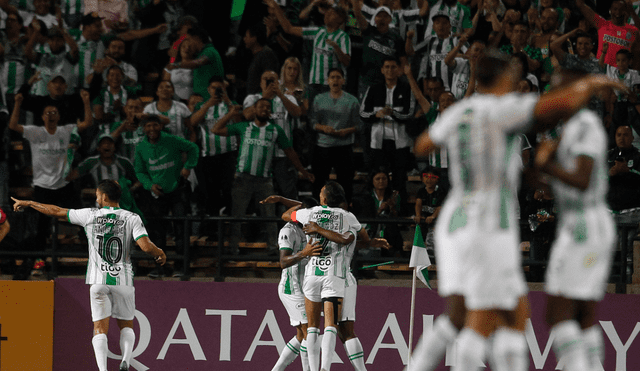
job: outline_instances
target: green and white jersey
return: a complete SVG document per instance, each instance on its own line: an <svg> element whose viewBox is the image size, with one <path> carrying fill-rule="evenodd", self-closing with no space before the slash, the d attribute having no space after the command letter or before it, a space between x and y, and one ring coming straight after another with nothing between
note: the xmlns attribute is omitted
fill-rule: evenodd
<svg viewBox="0 0 640 371"><path fill-rule="evenodd" d="M221 136L213 134L211 130L218 120L229 112L229 107L226 103L222 102L219 105L211 107L206 112L203 124L199 125L199 130L201 131L200 142L199 144L202 157L218 155L237 150L237 138L234 136ZM195 110L198 111L205 102L197 103Z"/></svg>
<svg viewBox="0 0 640 371"><path fill-rule="evenodd" d="M447 55L458 43L458 37L449 36L445 39L440 39L436 36L430 36L416 46L415 50L416 54L421 54L422 58L419 69L418 79L429 77L438 77L442 79L444 83L446 91L450 91L453 77L453 70L444 62ZM467 46L461 48L462 53L466 52Z"/></svg>
<svg viewBox="0 0 640 371"><path fill-rule="evenodd" d="M133 286L133 273L130 255L134 248L134 242L148 234L139 215L117 207L105 207L100 209L96 208L72 209L68 211L67 218L70 223L82 226L85 230L88 239L89 257L85 284L113 285L118 286Z"/></svg>
<svg viewBox="0 0 640 371"><path fill-rule="evenodd" d="M77 79L77 86L86 88L90 85L86 81L86 77L92 73L93 69L93 65L96 60L104 58L105 52L105 44L101 41L103 40L93 41L85 39L81 32L76 32L74 38L78 46L78 61L74 68L74 72Z"/></svg>
<svg viewBox="0 0 640 371"><path fill-rule="evenodd" d="M29 141L31 150L33 169L33 184L39 187L53 190L62 188L68 184L65 177L68 167L68 149L72 137L72 133L78 126L71 124L70 125L58 126L54 134L49 134L44 127L28 126L24 126L24 130L23 137Z"/></svg>
<svg viewBox="0 0 640 371"><path fill-rule="evenodd" d="M120 155L128 159L132 162L135 160L135 151L136 145L140 142L145 138L145 134L143 129L140 125L136 130L132 131L123 131L121 134L121 142L118 150ZM118 127L122 125L122 121L120 122L116 122L112 124L110 129L110 133L113 133Z"/></svg>
<svg viewBox="0 0 640 371"><path fill-rule="evenodd" d="M634 1L632 5L633 10L636 14L640 15L640 1ZM629 17L627 23L632 24L632 25L635 24L632 17Z"/></svg>
<svg viewBox="0 0 640 371"><path fill-rule="evenodd" d="M168 133L187 139L186 131L187 129L184 124L185 119L191 116L192 113L184 103L174 100L171 107L168 111L160 111L157 106L157 102L152 102L145 107L143 112L146 114L153 114L168 117L171 122L162 129Z"/></svg>
<svg viewBox="0 0 640 371"><path fill-rule="evenodd" d="M67 94L72 93L75 88L76 79L73 70L72 58L70 54L70 47L65 44L65 51L61 52L57 54L53 54L48 43L40 44L35 48L37 54L36 61L33 65L37 66L36 71L40 72L41 79L34 84L31 89L31 93L35 95L48 96L47 84L54 76L59 74L65 77L67 84Z"/></svg>
<svg viewBox="0 0 640 371"><path fill-rule="evenodd" d="M290 141L281 127L270 122L266 125L261 127L257 126L254 122L240 122L227 127L228 135L237 135L240 139L239 152L237 163L236 171L240 173L245 173L259 177L271 177L272 163L276 148L286 149L292 146Z"/></svg>
<svg viewBox="0 0 640 371"><path fill-rule="evenodd" d="M297 121L295 117L291 116L280 98L276 96L271 101L271 112L270 122L274 123L284 130L284 132L289 139L292 140L293 129L296 127ZM262 93L257 93L259 94L248 95L243 102L243 109L253 106L258 100L262 98ZM286 98L296 105L298 104L294 96L285 93ZM281 149L276 150L276 157L285 157L284 151Z"/></svg>
<svg viewBox="0 0 640 371"><path fill-rule="evenodd" d="M310 222L314 222L323 228L341 234L347 233L352 233L355 237L352 243L347 245L343 245L330 241L323 237L318 235L310 235L306 237L315 241L321 241L323 248L321 255L312 257L307 264L305 271L305 276L335 276L345 279L354 253L358 233L362 227L355 216L351 213L343 209L324 206L317 206L309 209L301 209L293 212L291 218L293 222L298 222L304 225Z"/></svg>
<svg viewBox="0 0 640 371"><path fill-rule="evenodd" d="M0 88L3 94L16 94L21 86L27 81L30 76L30 68L28 67L27 60L24 54L24 47L26 42L23 38L14 43L8 40L4 32L0 32L0 42L4 47L4 55L2 65L0 68ZM0 9L0 15L3 13Z"/></svg>
<svg viewBox="0 0 640 371"><path fill-rule="evenodd" d="M131 179L136 179L135 175L135 171L131 162L131 161L123 157L116 155L112 163L108 165L102 162L97 154L96 156L88 157L78 165L78 171L80 176L91 174L96 186L103 180L107 179L117 181L122 177L125 177Z"/></svg>
<svg viewBox="0 0 640 371"><path fill-rule="evenodd" d="M2 9L0 9L0 28L1 30L5 30L6 28L6 20L8 16L8 14Z"/></svg>
<svg viewBox="0 0 640 371"><path fill-rule="evenodd" d="M588 188L584 191L566 184L553 177L551 183L559 211L559 219L563 224L574 222L589 208L607 208L606 197L608 189L607 136L601 120L596 114L589 110L583 109L561 126L561 137L556 154L556 158L561 167L570 171L574 171L579 156L588 156L594 160Z"/></svg>
<svg viewBox="0 0 640 371"><path fill-rule="evenodd" d="M32 12L34 12L35 8L34 7L33 0L9 0L10 4L16 7L20 10Z"/></svg>
<svg viewBox="0 0 640 371"><path fill-rule="evenodd" d="M517 200L515 192L518 184L522 163L520 159L521 145L519 134L528 131L533 123L533 112L538 99L537 94L510 94L500 97L478 94L459 102L448 108L436 122L429 128L429 135L436 145L447 147L449 176L452 188L445 204L449 209L453 203L458 207L451 222L450 230L466 225L474 225L488 232L504 230L517 230L516 204Z"/></svg>
<svg viewBox="0 0 640 371"><path fill-rule="evenodd" d="M121 103L122 107L124 107L129 95L132 94L134 89L124 86L120 86L119 91L114 91L109 87L103 88L99 93L94 99L92 103L94 105L99 105L103 106L103 113L111 113L115 115L115 121L119 121L123 119L123 117L120 117L121 111L114 111L114 104L118 99Z"/></svg>
<svg viewBox="0 0 640 371"><path fill-rule="evenodd" d="M436 34L433 30L433 22L432 18L438 13L447 12L449 15L451 26L451 34L459 34L466 29L471 28L472 26L470 11L469 7L463 5L456 1L454 6L450 6L446 4L445 0L428 0L430 4L430 8L428 18L428 22L424 37L432 36Z"/></svg>
<svg viewBox="0 0 640 371"><path fill-rule="evenodd" d="M279 290L283 293L289 295L304 295L302 290L305 268L309 259L305 258L299 262L282 270L279 286ZM290 250L293 255L304 249L307 241L305 233L297 224L289 222L279 232L278 244L280 250Z"/></svg>
<svg viewBox="0 0 640 371"><path fill-rule="evenodd" d="M455 96L456 100L460 100L464 98L469 84L470 76L470 65L468 60L464 58L456 57L455 60L455 66L452 71L453 75L451 86L450 86L452 94Z"/></svg>
<svg viewBox="0 0 640 371"><path fill-rule="evenodd" d="M313 47L312 60L310 70L309 84L315 84L328 85L328 71L332 68L342 68L345 74L346 79L346 68L341 64L331 46L327 45L327 40L331 40L335 42L346 55L351 55L351 43L348 34L342 30L338 29L332 33L328 33L326 27L302 27L302 33L304 40L313 40Z"/></svg>
<svg viewBox="0 0 640 371"><path fill-rule="evenodd" d="M617 80L621 82L631 90L633 90L633 88L636 84L640 84L640 75L638 71L633 69L629 69L626 73L622 74L618 68L610 65L606 65L606 75L612 79ZM616 90L615 91L618 101L627 101L626 97L627 95Z"/></svg>
<svg viewBox="0 0 640 371"><path fill-rule="evenodd" d="M61 0L60 8L63 15L84 14L84 0Z"/></svg>

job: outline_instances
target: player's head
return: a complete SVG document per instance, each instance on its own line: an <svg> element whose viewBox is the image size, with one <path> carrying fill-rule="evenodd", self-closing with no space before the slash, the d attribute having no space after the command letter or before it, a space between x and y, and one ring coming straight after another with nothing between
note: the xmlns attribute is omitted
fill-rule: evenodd
<svg viewBox="0 0 640 371"><path fill-rule="evenodd" d="M579 57L584 59L588 57L591 53L593 49L594 45L592 37L589 33L582 32L578 32L576 39L576 52Z"/></svg>
<svg viewBox="0 0 640 371"><path fill-rule="evenodd" d="M319 201L312 197L305 197L302 201L301 208L310 208L321 205L320 204Z"/></svg>
<svg viewBox="0 0 640 371"><path fill-rule="evenodd" d="M114 180L105 179L100 182L97 187L96 192L96 199L99 206L102 207L109 204L118 204L121 198L122 192L120 185Z"/></svg>
<svg viewBox="0 0 640 371"><path fill-rule="evenodd" d="M522 64L520 60L509 55L507 55L495 49L491 48L486 50L483 56L479 58L478 62L477 73L478 90L500 95L505 92L510 92L516 90L518 82L522 79Z"/></svg>
<svg viewBox="0 0 640 371"><path fill-rule="evenodd" d="M630 64L631 64L632 60L632 54L629 50L625 49L620 49L616 54L616 61L619 71L624 73L628 72Z"/></svg>
<svg viewBox="0 0 640 371"><path fill-rule="evenodd" d="M426 187L434 187L438 183L440 175L440 170L437 168L431 166L427 166L422 172L421 177L421 179L423 183Z"/></svg>
<svg viewBox="0 0 640 371"><path fill-rule="evenodd" d="M321 190L320 195L320 203L327 206L332 207L340 207L341 203L346 202L346 196L343 187L339 183L332 181L328 181L325 185Z"/></svg>
<svg viewBox="0 0 640 371"><path fill-rule="evenodd" d="M630 148L632 147L633 138L633 134L632 130L630 126L621 126L616 129L615 138L616 146L621 149Z"/></svg>

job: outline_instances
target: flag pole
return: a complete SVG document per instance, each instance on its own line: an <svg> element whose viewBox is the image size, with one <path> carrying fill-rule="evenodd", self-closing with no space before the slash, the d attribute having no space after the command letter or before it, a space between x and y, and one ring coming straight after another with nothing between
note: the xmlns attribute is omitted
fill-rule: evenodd
<svg viewBox="0 0 640 371"><path fill-rule="evenodd" d="M414 323L415 301L416 287L416 268L413 269L412 286L411 304L410 313L410 327L409 331L408 350L408 355L407 368L408 368L411 360L412 346L413 333Z"/></svg>

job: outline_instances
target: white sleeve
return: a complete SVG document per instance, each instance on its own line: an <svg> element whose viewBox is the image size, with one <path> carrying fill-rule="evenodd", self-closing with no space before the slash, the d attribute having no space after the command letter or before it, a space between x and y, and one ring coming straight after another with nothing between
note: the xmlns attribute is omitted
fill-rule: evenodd
<svg viewBox="0 0 640 371"><path fill-rule="evenodd" d="M504 132L525 132L534 124L534 111L535 107L540 97L535 93L522 94L516 93L512 93L496 99L489 112L489 122L495 128Z"/></svg>
<svg viewBox="0 0 640 371"><path fill-rule="evenodd" d="M436 119L429 129L429 136L434 143L440 146L445 145L447 140L450 135L451 130L456 128L460 118L458 114L460 111L461 104L457 103L450 107L442 113L438 119ZM461 103L466 101L462 100Z"/></svg>
<svg viewBox="0 0 640 371"><path fill-rule="evenodd" d="M27 125L29 126L23 126L24 131L23 133L23 137L29 141L32 142L37 142L40 136L39 133L43 130L39 127L38 127L31 125Z"/></svg>
<svg viewBox="0 0 640 371"><path fill-rule="evenodd" d="M299 209L292 214L292 221L294 222L298 222L304 225L308 223L311 215L311 210L309 209Z"/></svg>
<svg viewBox="0 0 640 371"><path fill-rule="evenodd" d="M584 155L595 158L599 157L601 149L606 147L606 137L603 133L602 129L603 125L601 121L596 115L589 111L583 110L573 118L580 121L570 141L570 150L573 155L577 156Z"/></svg>
<svg viewBox="0 0 640 371"><path fill-rule="evenodd" d="M91 221L91 208L85 208L83 209L69 209L67 213L67 218L70 223L84 227Z"/></svg>
<svg viewBox="0 0 640 371"><path fill-rule="evenodd" d="M132 231L132 235L135 241L136 241L141 238L148 235L147 231L139 215L136 214L132 219L133 226Z"/></svg>
<svg viewBox="0 0 640 371"><path fill-rule="evenodd" d="M349 230L354 232L355 236L357 237L358 232L362 229L362 227L360 223L357 219L354 214L353 214L349 212L347 213L346 214L346 219L348 223L349 227Z"/></svg>
<svg viewBox="0 0 640 371"><path fill-rule="evenodd" d="M181 117L185 118L190 116L191 114L191 113L188 108L188 106L183 103L178 101L174 101L174 103L176 103Z"/></svg>
<svg viewBox="0 0 640 371"><path fill-rule="evenodd" d="M294 239L295 237L291 225L286 225L279 231L278 243L279 249L285 249L294 250Z"/></svg>

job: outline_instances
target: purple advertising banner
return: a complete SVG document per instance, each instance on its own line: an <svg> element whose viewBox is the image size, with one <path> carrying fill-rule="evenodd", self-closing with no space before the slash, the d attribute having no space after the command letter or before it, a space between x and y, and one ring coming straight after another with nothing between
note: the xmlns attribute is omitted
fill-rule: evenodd
<svg viewBox="0 0 640 371"><path fill-rule="evenodd" d="M277 294L277 285L264 283L221 283L150 281L136 281L136 318L134 327L136 339L131 370L269 370L276 362L279 352L295 334ZM364 347L366 364L369 370L401 370L407 361L411 288L360 286L358 292L356 332ZM64 371L73 369L97 370L91 345L92 329L89 300L89 287L80 279L56 279L55 284L54 354L53 371ZM635 341L640 329L640 297L636 295L607 295L600 307L598 319L601 326L606 347L606 359L602 370L631 371L640 370L640 341ZM532 317L525 333L530 352L531 370L555 370L557 365L544 319L545 297L543 293L533 292L528 295L531 302ZM437 292L426 289L417 289L416 312L413 347L423 332L444 309L444 304ZM119 362L119 333L116 322L112 320L109 336L109 369L116 369ZM352 370L343 348L338 340L332 371ZM451 347L439 370L447 370L455 358L455 347ZM300 360L296 360L288 369L301 370Z"/></svg>

